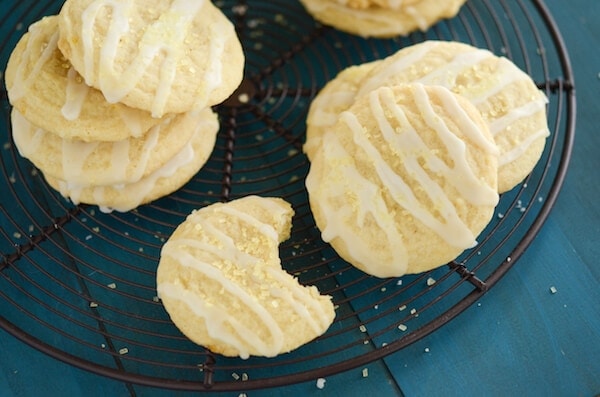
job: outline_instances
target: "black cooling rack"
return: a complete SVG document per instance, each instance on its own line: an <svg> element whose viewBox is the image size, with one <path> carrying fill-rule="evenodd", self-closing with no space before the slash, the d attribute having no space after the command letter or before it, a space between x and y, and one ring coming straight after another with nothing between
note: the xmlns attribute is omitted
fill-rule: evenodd
<svg viewBox="0 0 600 397"><path fill-rule="evenodd" d="M0 91L0 194L0 326L20 340L56 358L95 373L132 383L182 390L242 390L280 386L327 376L354 368L394 353L446 324L488 291L515 263L542 226L559 192L570 156L575 124L575 91L567 52L551 15L541 0L469 0L456 18L438 24L425 33L384 40L357 38L317 24L295 0L251 1L216 1L236 26L246 53L246 77L237 94L216 109L220 116L221 128L215 150L207 164L181 191L129 213L103 214L94 206L73 206L50 188L32 165L20 157L12 143L9 119L10 108L3 85ZM531 75L548 97L548 121L551 133L539 164L524 183L502 196L495 217L479 239L479 245L446 266L423 274L393 279L378 279L366 276L339 259L320 238L307 203L304 180L309 164L302 153L307 109L318 90L346 66L384 57L403 47L428 39L459 40L506 56ZM292 238L280 247L283 266L303 283L317 285L322 292L332 295L337 306L336 321L325 335L292 353L273 359L253 358L242 360L221 357L191 343L174 327L156 297L154 275L162 243L191 210L218 201L225 201L250 194L284 197L295 207ZM8 1L4 1L0 10L0 67L3 71L10 52L28 25L45 15L57 13L62 1Z"/></svg>

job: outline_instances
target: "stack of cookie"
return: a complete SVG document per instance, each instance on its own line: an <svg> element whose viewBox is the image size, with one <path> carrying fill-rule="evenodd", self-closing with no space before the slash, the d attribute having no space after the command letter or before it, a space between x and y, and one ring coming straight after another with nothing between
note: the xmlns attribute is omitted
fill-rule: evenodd
<svg viewBox="0 0 600 397"><path fill-rule="evenodd" d="M423 272L445 264L476 244L476 239L490 221L500 194L512 189L530 173L542 154L549 131L546 119L546 97L536 86L530 77L511 62L488 51L457 42L429 41L400 50L386 59L347 68L325 86L311 105L307 120L307 138L304 149L312 164L306 182L313 214L324 239L348 262L372 275L384 277Z"/></svg>
<svg viewBox="0 0 600 397"><path fill-rule="evenodd" d="M8 96L13 107L12 116L13 138L20 153L41 170L50 185L75 203L97 204L103 211L127 211L177 190L196 174L205 163L213 150L219 125L217 117L210 107L226 99L239 85L243 76L244 54L232 24L212 3L181 0L171 1L159 0L145 1L67 0L59 15L46 17L31 25L11 54L5 74Z"/></svg>
<svg viewBox="0 0 600 397"><path fill-rule="evenodd" d="M382 38L408 34L416 30L425 31L441 19L452 18L457 14L466 0L300 0L308 12L323 24L332 26L342 31L365 37L377 37Z"/></svg>

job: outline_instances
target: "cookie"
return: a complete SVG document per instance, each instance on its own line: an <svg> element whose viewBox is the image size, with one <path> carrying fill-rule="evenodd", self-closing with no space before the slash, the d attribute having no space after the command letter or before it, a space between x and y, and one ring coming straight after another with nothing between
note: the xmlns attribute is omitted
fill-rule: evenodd
<svg viewBox="0 0 600 397"><path fill-rule="evenodd" d="M332 323L335 313L330 296L321 296L315 286L306 287L299 284L297 280L282 269L277 246L290 236L293 208L282 199L249 196L226 203L216 203L193 212L174 232L163 247L157 273L157 293L174 324L192 341L222 355L246 358L253 356L272 357L295 349L324 333Z"/></svg>
<svg viewBox="0 0 600 397"><path fill-rule="evenodd" d="M531 78L508 59L496 56L489 51L458 42L426 41L403 49L392 55L351 76L351 81L345 85L360 88L351 90L354 96L360 97L379 87L415 82L444 86L470 100L482 114L488 125L500 150L498 187L500 194L510 190L524 179L536 165L543 151L546 139L549 135L546 113L547 98L537 87ZM308 120L308 137L317 139L308 146L318 145L319 137L328 129L327 120L335 120L341 109L352 104L353 98L347 94L347 101L338 101L335 106L327 104L332 91L325 91L325 97L318 100L320 121Z"/></svg>
<svg viewBox="0 0 600 397"><path fill-rule="evenodd" d="M48 16L31 25L26 33L17 44L8 61L5 76L8 95L11 104L33 124L43 126L45 130L67 139L74 139L86 141L117 141L132 137L138 137L161 121L153 117L147 112L132 108L119 103L109 104L100 91L87 86L79 75L58 49L58 16Z"/></svg>
<svg viewBox="0 0 600 397"><path fill-rule="evenodd" d="M106 0L66 0L59 14L59 48L83 77L87 85L95 87L101 91L110 103L121 102L129 106L149 111L155 118L170 113L179 113L201 109L221 102L230 96L240 83L243 77L244 55L233 25L222 12L209 1L185 0L126 0L117 2Z"/></svg>
<svg viewBox="0 0 600 397"><path fill-rule="evenodd" d="M204 120L214 118L210 109L200 112L190 112L167 118L160 124L152 128L144 135L138 138L130 138L113 142L87 142L64 139L29 122L16 108L12 111L12 133L15 144L21 155L29 160L47 176L66 181L76 185L116 185L133 183L151 174L164 165L186 146Z"/></svg>
<svg viewBox="0 0 600 397"><path fill-rule="evenodd" d="M476 238L490 221L499 198L497 191L497 149L487 125L475 107L467 100L443 87L413 84L378 88L357 99L348 110L341 113L338 121L322 139L322 144L315 153L306 181L310 206L324 241L329 242L343 259L367 273L379 277L393 277L426 271L449 262L476 243Z"/></svg>
<svg viewBox="0 0 600 397"><path fill-rule="evenodd" d="M300 0L306 9L315 19L324 24L348 33L366 37L377 37L381 38L405 35L417 30L425 31L440 20L454 17L459 11L465 0L412 0L403 2L396 0Z"/></svg>
<svg viewBox="0 0 600 397"><path fill-rule="evenodd" d="M219 124L215 113L211 111L203 115L202 119L196 123L194 131L191 138L183 148L158 169L136 181L124 184L98 185L88 183L82 184L75 184L68 180L61 180L48 175L44 176L49 185L76 204L82 203L98 205L101 211L106 212L116 211L125 212L175 192L189 181L204 165L208 159L214 147Z"/></svg>

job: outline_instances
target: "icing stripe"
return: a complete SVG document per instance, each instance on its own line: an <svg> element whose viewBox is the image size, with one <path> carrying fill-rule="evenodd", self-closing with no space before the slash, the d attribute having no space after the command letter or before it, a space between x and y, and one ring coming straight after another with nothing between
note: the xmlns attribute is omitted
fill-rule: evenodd
<svg viewBox="0 0 600 397"><path fill-rule="evenodd" d="M526 139L522 141L516 146L512 149L502 154L499 159L499 165L503 166L512 162L516 160L522 156L530 147L536 140L547 137L549 133L549 129L545 128L539 130L535 133L529 135Z"/></svg>
<svg viewBox="0 0 600 397"><path fill-rule="evenodd" d="M39 54L40 46L37 37L41 27L34 24L30 29L29 34L29 39L26 48L23 53L18 67L17 68L14 83L9 89L11 101L15 101L26 95L30 87L39 75L42 69L50 60L57 49L57 45L59 36L57 31L49 38L47 44L43 46L41 54ZM26 66L32 58L37 59L27 77L25 77L25 72L28 68Z"/></svg>
<svg viewBox="0 0 600 397"><path fill-rule="evenodd" d="M354 234L351 228L346 225L346 220L356 218L359 226L363 224L367 214L371 215L379 227L384 233L387 240L387 245L395 248L388 253L392 256L390 262L394 268L392 272L402 274L406 271L408 263L408 254L401 235L395 226L392 214L385 202L378 187L359 173L353 164L346 161L350 157L343 147L336 134L326 134L323 139L323 151L331 162L336 164L335 172L341 174L342 180L352 184L352 191L356 196L349 200L343 199L344 206L333 208L328 200L320 200L319 205L322 209L321 213L325 218L325 226L321 231L323 240L330 243L336 236L346 242L348 253L360 263L367 264L372 262L374 255L373 249L365 241ZM309 172L305 183L310 193L322 188L324 196L333 198L346 195L345 189L338 189L335 184L321 184L315 180L314 172Z"/></svg>
<svg viewBox="0 0 600 397"><path fill-rule="evenodd" d="M548 102L547 98L542 93L538 100L526 103L519 107L511 109L505 114L497 118L490 122L490 130L493 135L496 135L501 132L520 119L531 117L537 113L545 110L545 106Z"/></svg>
<svg viewBox="0 0 600 397"><path fill-rule="evenodd" d="M139 52L130 63L120 72L114 68L121 39L130 32L129 19L133 11L134 1L119 2L112 0L96 0L83 13L81 30L86 83L91 86L97 78L97 85L110 103L117 103L130 93L137 85L157 56L164 56L161 66L151 108L152 116L157 117L162 116L174 82L180 60L184 55L179 45L184 41L192 21L206 2L202 0L174 0L169 8L155 21L147 26L139 43ZM98 59L98 73L93 65L96 60L94 27L100 11L107 7L111 9L111 18ZM210 54L222 53L223 42L218 39L216 43L211 43ZM211 75L216 86L220 83L220 76L212 70ZM221 60L212 60L213 64Z"/></svg>
<svg viewBox="0 0 600 397"><path fill-rule="evenodd" d="M79 118L83 105L90 89L90 87L86 85L80 75L76 72L74 68L70 67L67 74L66 97L66 101L61 110L63 117L67 120L72 121Z"/></svg>

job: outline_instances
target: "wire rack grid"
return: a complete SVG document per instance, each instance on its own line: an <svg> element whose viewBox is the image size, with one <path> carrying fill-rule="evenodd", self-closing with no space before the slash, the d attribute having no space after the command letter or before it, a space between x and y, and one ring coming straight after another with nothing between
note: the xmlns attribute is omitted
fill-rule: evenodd
<svg viewBox="0 0 600 397"><path fill-rule="evenodd" d="M316 23L296 0L238 1L221 0L215 2L234 23L246 54L245 79L236 94L216 108L221 126L216 146L206 166L183 188L167 197L127 213L101 213L96 207L70 204L48 186L33 165L19 156L12 142L8 102L3 81L0 98L0 327L24 342L56 358L89 371L131 383L181 390L215 391L246 390L287 385L331 375L383 358L417 341L452 320L494 286L514 264L540 230L558 194L566 172L574 136L576 107L574 83L568 55L554 20L542 0L469 0L455 19L440 22L426 32L390 39L362 39ZM548 121L551 133L539 164L522 184L502 196L495 217L480 237L479 244L448 265L425 273L394 279L370 278L340 259L330 247L322 241L311 214L303 181L310 165L302 152L308 106L321 87L344 67L384 57L403 47L429 39L458 40L507 56L530 75L549 98ZM305 284L314 284L324 293L333 295L337 318L325 335L295 351L273 359L253 358L242 360L217 356L185 339L170 321L155 293L155 272L162 244L191 210L214 202L230 200L250 194L283 197L295 207L292 237L280 246L283 267ZM30 23L60 10L61 1L5 1L0 12L0 70L4 70L9 54Z"/></svg>

